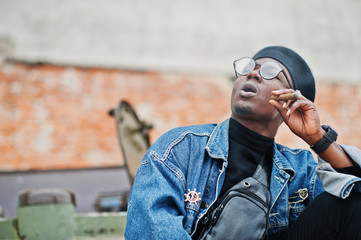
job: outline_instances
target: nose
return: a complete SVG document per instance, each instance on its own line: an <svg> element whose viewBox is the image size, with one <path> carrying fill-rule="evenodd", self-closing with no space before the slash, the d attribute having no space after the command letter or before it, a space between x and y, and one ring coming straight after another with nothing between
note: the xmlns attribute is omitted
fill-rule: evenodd
<svg viewBox="0 0 361 240"><path fill-rule="evenodd" d="M254 70L247 75L247 79L249 80L253 79L257 81L258 82L259 82L263 79L262 78L259 73L259 70L256 69Z"/></svg>

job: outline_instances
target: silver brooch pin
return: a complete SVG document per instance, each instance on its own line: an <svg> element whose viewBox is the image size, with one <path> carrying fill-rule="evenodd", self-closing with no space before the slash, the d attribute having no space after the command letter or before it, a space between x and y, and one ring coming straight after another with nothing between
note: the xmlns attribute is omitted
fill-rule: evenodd
<svg viewBox="0 0 361 240"><path fill-rule="evenodd" d="M192 204L198 204L201 199L200 197L199 197L201 193L200 192L196 192L196 190L195 188L192 192L189 188L187 194L184 194L185 198L185 202L187 202L187 201Z"/></svg>
<svg viewBox="0 0 361 240"><path fill-rule="evenodd" d="M296 204L301 202L305 201L305 200L308 196L308 189L306 188L301 188L303 189L298 189L298 191L294 192L298 194L298 196L294 196L289 198L290 199L301 198L297 201L289 201L289 208L293 208L296 207Z"/></svg>

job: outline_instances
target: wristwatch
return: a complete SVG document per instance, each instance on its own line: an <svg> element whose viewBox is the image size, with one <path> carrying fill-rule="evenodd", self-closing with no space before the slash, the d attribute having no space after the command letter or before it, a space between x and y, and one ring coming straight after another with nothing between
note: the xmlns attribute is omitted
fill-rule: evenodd
<svg viewBox="0 0 361 240"><path fill-rule="evenodd" d="M310 147L315 153L319 153L323 151L332 143L337 140L338 133L337 135L337 133L334 129L327 125L323 125L321 126L326 132L326 133L320 141Z"/></svg>

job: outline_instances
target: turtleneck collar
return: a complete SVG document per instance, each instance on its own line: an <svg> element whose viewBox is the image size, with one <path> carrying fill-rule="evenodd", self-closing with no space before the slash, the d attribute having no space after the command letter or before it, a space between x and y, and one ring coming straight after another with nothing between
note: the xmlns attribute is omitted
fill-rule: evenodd
<svg viewBox="0 0 361 240"><path fill-rule="evenodd" d="M238 143L243 145L255 151L260 152L265 152L273 145L274 141L274 139L259 134L247 128L243 125L237 121L235 119L231 118L229 128L230 138Z"/></svg>

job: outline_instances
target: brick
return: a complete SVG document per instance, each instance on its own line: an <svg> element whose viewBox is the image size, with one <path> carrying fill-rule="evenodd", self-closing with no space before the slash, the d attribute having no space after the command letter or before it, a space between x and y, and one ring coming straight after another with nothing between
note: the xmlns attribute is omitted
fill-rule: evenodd
<svg viewBox="0 0 361 240"><path fill-rule="evenodd" d="M230 96L233 82L225 77L168 73L131 71L115 69L85 68L48 65L13 64L7 63L0 66L0 153L0 171L103 167L123 165L123 161L117 138L114 118L110 117L107 112L121 100L126 100L135 108L141 119L153 124L154 128L151 132L151 142L155 141L160 135L174 127L214 122L218 123L230 116ZM322 123L330 124L338 130L340 142L361 147L361 127L357 118L361 113L361 87L357 85L343 85L320 83L317 89L316 102ZM307 147L302 140L294 136L285 126L281 126L277 141L291 147Z"/></svg>

